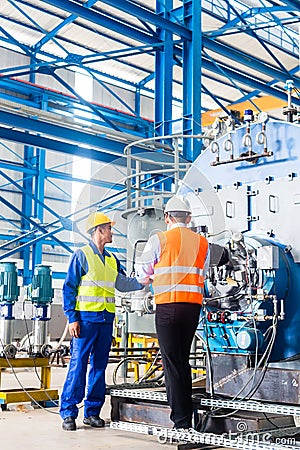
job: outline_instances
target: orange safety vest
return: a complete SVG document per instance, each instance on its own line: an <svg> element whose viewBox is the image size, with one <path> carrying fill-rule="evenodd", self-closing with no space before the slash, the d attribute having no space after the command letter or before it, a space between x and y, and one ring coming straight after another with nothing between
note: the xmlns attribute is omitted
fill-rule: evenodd
<svg viewBox="0 0 300 450"><path fill-rule="evenodd" d="M201 304L203 299L204 279L203 270L208 248L208 242L206 238L197 234L186 227L175 227L170 230L158 233L160 244L161 252L159 260L154 267L154 280L152 284L154 290L155 300L156 304L180 302L195 303Z"/></svg>

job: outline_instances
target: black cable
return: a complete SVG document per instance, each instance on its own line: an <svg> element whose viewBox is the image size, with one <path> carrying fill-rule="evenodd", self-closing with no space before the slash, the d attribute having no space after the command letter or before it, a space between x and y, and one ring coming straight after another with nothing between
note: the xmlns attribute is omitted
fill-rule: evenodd
<svg viewBox="0 0 300 450"><path fill-rule="evenodd" d="M280 427L275 424L270 418L269 419L267 415L264 411L263 414L266 419L271 425L277 429L280 429Z"/></svg>
<svg viewBox="0 0 300 450"><path fill-rule="evenodd" d="M33 398L25 388L19 379L14 368L6 354L3 351L6 360L13 374L19 385L23 391L31 400L31 401L41 409L42 409L52 414L54 414L58 415L59 413L55 411L52 411L46 408L45 408L38 402ZM4 351L4 344L1 338L0 339L0 343ZM53 401L53 399L50 400Z"/></svg>
<svg viewBox="0 0 300 450"><path fill-rule="evenodd" d="M270 356L274 345L276 335L277 327L277 318L274 318L272 327L273 329L273 333L267 346L266 350L262 356L259 361L257 361L258 355L258 346L257 331L256 334L256 361L254 371L252 375L247 382L239 392L235 395L234 399L236 399L252 380L252 385L250 391L240 400L242 401L246 399L251 399L251 398L257 390L261 384L265 376L266 371L268 366L268 362ZM208 415L216 417L227 417L232 415L239 411L238 409L227 414L223 415L217 415L214 413L222 408L217 408L207 413ZM251 294L251 288L252 286L251 281L251 277L250 266L247 266L249 271L248 274L249 280L250 295L251 301L252 313L253 315L253 302ZM261 364L264 364L263 368L258 381L254 384L257 371ZM247 251L247 258L249 263L249 255ZM206 332L207 343L208 345L208 337ZM267 362L264 363L265 359Z"/></svg>
<svg viewBox="0 0 300 450"><path fill-rule="evenodd" d="M30 336L29 338L29 351L28 358L32 360L34 365L34 370L37 377L40 383L40 387L44 392L50 401L56 406L54 402L55 402L50 396L47 391L41 378L37 370L37 368L35 360L36 359L34 356L30 356L30 354L32 351L32 346L30 342ZM29 336L29 330L27 321L24 307L25 303L25 301L23 301L23 308L24 319L27 336Z"/></svg>

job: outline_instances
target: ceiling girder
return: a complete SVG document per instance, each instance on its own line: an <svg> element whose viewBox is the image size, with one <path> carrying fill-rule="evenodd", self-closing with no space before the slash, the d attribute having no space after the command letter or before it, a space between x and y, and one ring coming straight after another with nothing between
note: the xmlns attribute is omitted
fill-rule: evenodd
<svg viewBox="0 0 300 450"><path fill-rule="evenodd" d="M179 36L184 39L191 40L192 38L192 32L187 28L183 26L170 21L161 16L156 14L148 9L139 6L133 3L126 0L118 0L116 3L116 0L102 0L102 4L103 3L109 4L111 6L116 7L124 12L146 21L157 27L173 33Z"/></svg>
<svg viewBox="0 0 300 450"><path fill-rule="evenodd" d="M267 64L263 61L248 54L244 53L239 50L217 41L203 36L203 44L206 49L213 51L241 64L258 71L274 79L279 81L286 82L287 78L287 73L280 70L271 65ZM293 79L296 87L300 89L300 79L296 77L289 73L289 77Z"/></svg>
<svg viewBox="0 0 300 450"><path fill-rule="evenodd" d="M158 40L155 36L151 34L128 25L114 19L108 17L101 13L101 12L85 8L83 6L68 0L44 0L44 3L47 3L53 6L79 16L100 26L107 28L137 41L142 42L153 44L157 44Z"/></svg>
<svg viewBox="0 0 300 450"><path fill-rule="evenodd" d="M258 90L272 96L283 100L287 100L287 94L283 91L273 87L267 85L266 83L256 79L244 73L240 72L239 73L235 70L231 68L225 66L221 64L215 64L207 58L203 56L202 60L204 68L208 70L216 72L216 68L220 67L220 75L233 79L242 84ZM293 98L293 104L300 106L300 98Z"/></svg>
<svg viewBox="0 0 300 450"><path fill-rule="evenodd" d="M299 0L281 0L283 3L291 7L296 11L300 11L300 4Z"/></svg>

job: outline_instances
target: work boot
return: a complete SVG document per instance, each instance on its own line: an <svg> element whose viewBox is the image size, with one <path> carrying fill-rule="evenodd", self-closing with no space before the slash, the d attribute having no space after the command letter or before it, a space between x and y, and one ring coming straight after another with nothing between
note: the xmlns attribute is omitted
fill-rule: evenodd
<svg viewBox="0 0 300 450"><path fill-rule="evenodd" d="M66 431L76 431L76 425L75 418L70 416L66 418L65 418L62 424L62 429Z"/></svg>
<svg viewBox="0 0 300 450"><path fill-rule="evenodd" d="M90 417L86 417L83 419L83 423L86 425L90 425L91 427L100 428L104 427L105 425L105 421L98 416L88 416Z"/></svg>

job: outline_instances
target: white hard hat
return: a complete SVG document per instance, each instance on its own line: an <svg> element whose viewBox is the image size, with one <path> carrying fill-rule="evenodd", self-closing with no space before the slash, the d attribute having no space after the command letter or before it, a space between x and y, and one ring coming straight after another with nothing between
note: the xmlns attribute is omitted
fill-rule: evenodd
<svg viewBox="0 0 300 450"><path fill-rule="evenodd" d="M182 198L178 196L172 196L174 197L170 198L166 204L164 212L166 213L175 212L182 212L186 213L191 214L191 209L188 203Z"/></svg>

